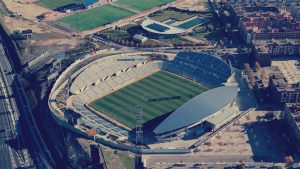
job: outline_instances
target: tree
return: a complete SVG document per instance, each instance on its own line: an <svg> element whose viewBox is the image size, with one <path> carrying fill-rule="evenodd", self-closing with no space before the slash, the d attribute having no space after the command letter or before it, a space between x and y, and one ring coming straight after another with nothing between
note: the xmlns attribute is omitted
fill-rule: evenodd
<svg viewBox="0 0 300 169"><path fill-rule="evenodd" d="M116 41L119 45L121 42L121 40L117 38L116 37Z"/></svg>
<svg viewBox="0 0 300 169"><path fill-rule="evenodd" d="M249 73L249 78L251 85L254 85L255 83L254 73L252 72Z"/></svg>
<svg viewBox="0 0 300 169"><path fill-rule="evenodd" d="M135 46L135 42L133 41L131 41L130 44L131 46Z"/></svg>
<svg viewBox="0 0 300 169"><path fill-rule="evenodd" d="M237 51L238 54L244 54L245 53L244 49L240 46L238 46Z"/></svg>
<svg viewBox="0 0 300 169"><path fill-rule="evenodd" d="M244 64L245 72L248 76L251 70L250 65L247 63Z"/></svg>
<svg viewBox="0 0 300 169"><path fill-rule="evenodd" d="M261 67L259 63L256 61L255 63L255 67L256 71L260 71Z"/></svg>
<svg viewBox="0 0 300 169"><path fill-rule="evenodd" d="M173 44L173 46L176 50L178 48L178 44Z"/></svg>
<svg viewBox="0 0 300 169"><path fill-rule="evenodd" d="M228 44L230 48L233 44L233 41L231 39L228 43Z"/></svg>
<svg viewBox="0 0 300 169"><path fill-rule="evenodd" d="M117 38L115 37L111 37L111 40L114 42L118 41L117 40Z"/></svg>
<svg viewBox="0 0 300 169"><path fill-rule="evenodd" d="M154 47L154 44L155 43L151 42L147 45L150 47Z"/></svg>
<svg viewBox="0 0 300 169"><path fill-rule="evenodd" d="M225 30L226 32L230 31L232 27L230 23L227 23L225 26Z"/></svg>
<svg viewBox="0 0 300 169"><path fill-rule="evenodd" d="M264 70L261 70L261 79L266 79L267 78L266 74Z"/></svg>
<svg viewBox="0 0 300 169"><path fill-rule="evenodd" d="M112 41L112 37L109 35L105 35L106 39L110 41L111 39Z"/></svg>
<svg viewBox="0 0 300 169"><path fill-rule="evenodd" d="M284 159L284 160L287 165L291 165L294 161L293 157L290 155L289 156L285 156Z"/></svg>
<svg viewBox="0 0 300 169"><path fill-rule="evenodd" d="M124 43L127 47L129 45L129 41L127 40L125 40Z"/></svg>
<svg viewBox="0 0 300 169"><path fill-rule="evenodd" d="M229 17L230 15L230 14L226 9L223 13L223 14L225 17Z"/></svg>
<svg viewBox="0 0 300 169"><path fill-rule="evenodd" d="M210 25L207 25L207 30L209 31L213 31L214 30L214 26L212 24L208 24Z"/></svg>
<svg viewBox="0 0 300 169"><path fill-rule="evenodd" d="M124 45L126 43L124 42L126 41L122 40L120 41L121 45Z"/></svg>

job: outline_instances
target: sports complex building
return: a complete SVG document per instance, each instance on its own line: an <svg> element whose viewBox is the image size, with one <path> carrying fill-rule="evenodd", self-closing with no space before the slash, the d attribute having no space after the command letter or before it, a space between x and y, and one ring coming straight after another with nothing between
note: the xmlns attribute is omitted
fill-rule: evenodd
<svg viewBox="0 0 300 169"><path fill-rule="evenodd" d="M219 128L237 116L237 110L234 103L238 93L238 87L225 85L233 75L231 67L220 59L212 55L196 52L164 53L143 52L129 53L114 53L104 56L100 55L90 56L74 63L63 72L57 80L51 91L48 102L51 111L55 120L64 126L87 136L92 135L106 142L129 145L134 145L136 127L138 123L142 123L145 145L149 142L162 142L182 139L197 138L209 131L211 132ZM141 112L136 111L136 107L141 107Z"/></svg>
<svg viewBox="0 0 300 169"><path fill-rule="evenodd" d="M185 31L185 30L169 25L164 23L149 19L146 19L141 23L141 27L146 31L148 36L150 36L154 38L162 37L167 38L171 38L176 37L184 33Z"/></svg>
<svg viewBox="0 0 300 169"><path fill-rule="evenodd" d="M174 38L186 33L191 32L194 27L201 25L210 21L206 19L198 16L194 16L182 22L182 20L179 25L177 22L179 22L171 19L168 19L162 22L156 21L148 18L146 19L140 24L142 28L145 32L145 34L153 38L162 38L160 37L167 38ZM178 26L173 26L173 25L177 25Z"/></svg>

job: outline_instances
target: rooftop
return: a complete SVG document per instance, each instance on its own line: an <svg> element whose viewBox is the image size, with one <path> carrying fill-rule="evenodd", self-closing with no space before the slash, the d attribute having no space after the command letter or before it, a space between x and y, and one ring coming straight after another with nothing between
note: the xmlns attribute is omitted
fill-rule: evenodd
<svg viewBox="0 0 300 169"><path fill-rule="evenodd" d="M295 45L300 45L300 40L298 39L272 39L270 40L252 40L252 42L256 49L259 53L270 53L273 46L279 46L288 45L292 45L297 46Z"/></svg>
<svg viewBox="0 0 300 169"><path fill-rule="evenodd" d="M289 84L286 79L282 74L271 74L270 77L272 82L278 91L300 91L300 84L298 83L293 84Z"/></svg>
<svg viewBox="0 0 300 169"><path fill-rule="evenodd" d="M286 104L286 105L289 110L290 110L291 114L295 120L295 121L297 125L298 129L300 129L300 104L298 103L290 103Z"/></svg>
<svg viewBox="0 0 300 169"><path fill-rule="evenodd" d="M196 123L209 117L215 113L221 110L229 104L236 98L238 91L237 87L233 86L226 86L222 87L219 87L205 92L193 98L184 104L171 114L162 122L155 128L154 133L159 134L180 129Z"/></svg>
<svg viewBox="0 0 300 169"><path fill-rule="evenodd" d="M258 46L265 45L285 45L289 44L294 45L300 45L300 40L298 39L272 39L270 40L253 40L253 44L256 45L260 45Z"/></svg>
<svg viewBox="0 0 300 169"><path fill-rule="evenodd" d="M280 3L245 3L239 4L241 3L237 3L232 5L232 7L236 14L240 17L243 24L246 30L250 32L260 33L265 32L275 33L276 32L298 32L300 31L300 27L298 23L296 22L288 11L286 11L284 5Z"/></svg>

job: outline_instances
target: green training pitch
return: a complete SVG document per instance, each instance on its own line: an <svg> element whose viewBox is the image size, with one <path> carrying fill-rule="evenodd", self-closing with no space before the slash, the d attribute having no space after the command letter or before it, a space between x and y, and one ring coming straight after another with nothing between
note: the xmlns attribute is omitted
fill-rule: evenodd
<svg viewBox="0 0 300 169"><path fill-rule="evenodd" d="M176 0L119 0L115 3L122 6L130 8L141 12L151 9L155 7L161 6L172 2Z"/></svg>
<svg viewBox="0 0 300 169"><path fill-rule="evenodd" d="M121 123L127 126L132 129L135 127L136 121L135 112L135 108L137 105L141 105L143 109L142 117L144 123L155 118L160 116L164 114L175 110L183 104L192 98L201 93L207 90L207 88L184 78L165 72L160 71L115 92L97 100L89 104L89 106L100 112ZM170 98L160 101L158 102L159 98ZM175 99L169 99L172 97L178 97Z"/></svg>
<svg viewBox="0 0 300 169"><path fill-rule="evenodd" d="M39 0L38 3L41 6L45 7L49 9L54 10L60 7L72 4L82 4L83 2L83 0Z"/></svg>
<svg viewBox="0 0 300 169"><path fill-rule="evenodd" d="M111 5L104 5L88 10L87 10L78 14L74 14L57 20L57 22L59 22L69 26L76 29L84 31L86 30L90 30L100 26L103 26L110 23L114 22L133 15L137 13L115 6Z"/></svg>

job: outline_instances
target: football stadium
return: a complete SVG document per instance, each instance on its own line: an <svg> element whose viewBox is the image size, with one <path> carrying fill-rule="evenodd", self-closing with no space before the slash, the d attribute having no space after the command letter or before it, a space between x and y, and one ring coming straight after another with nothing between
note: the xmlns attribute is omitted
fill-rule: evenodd
<svg viewBox="0 0 300 169"><path fill-rule="evenodd" d="M124 53L112 52L108 55L87 56L85 59L76 61L61 74L52 88L49 98L48 103L54 119L62 125L86 136L96 138L106 143L115 144L134 145L137 135L137 131L142 131L145 145L172 141L181 139L185 140L198 138L208 131L212 132L232 120L237 114L234 104L238 91L238 87L226 85L233 75L232 67L215 56L203 53L195 52L164 53L146 52Z"/></svg>

